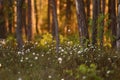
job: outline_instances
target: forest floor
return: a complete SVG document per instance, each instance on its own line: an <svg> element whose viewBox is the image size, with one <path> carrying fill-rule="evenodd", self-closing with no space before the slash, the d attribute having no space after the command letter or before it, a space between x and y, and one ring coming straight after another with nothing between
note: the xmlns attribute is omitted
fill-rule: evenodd
<svg viewBox="0 0 120 80"><path fill-rule="evenodd" d="M16 46L13 46L9 44L0 44L0 80L119 80L120 78L120 57L119 52L116 52L116 50L108 49L107 48L101 49L97 47L90 45L88 47L84 48L82 47L78 44L72 44L71 42L67 42L63 44L60 45L58 54L57 52L56 54L55 44L45 44L45 46L40 45L37 41L36 43L26 43L23 47L22 49L17 49Z"/></svg>

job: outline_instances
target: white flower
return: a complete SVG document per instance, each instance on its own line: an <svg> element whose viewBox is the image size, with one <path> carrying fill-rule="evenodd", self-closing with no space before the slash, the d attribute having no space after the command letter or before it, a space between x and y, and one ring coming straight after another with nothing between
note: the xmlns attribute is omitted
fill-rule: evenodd
<svg viewBox="0 0 120 80"><path fill-rule="evenodd" d="M85 48L84 50L85 52L88 51L88 48Z"/></svg>
<svg viewBox="0 0 120 80"><path fill-rule="evenodd" d="M83 76L82 79L86 79L86 76Z"/></svg>
<svg viewBox="0 0 120 80"><path fill-rule="evenodd" d="M62 58L58 58L59 63L62 63Z"/></svg>
<svg viewBox="0 0 120 80"><path fill-rule="evenodd" d="M35 52L33 52L33 55L35 55Z"/></svg>
<svg viewBox="0 0 120 80"><path fill-rule="evenodd" d="M33 65L34 64L30 64L31 68Z"/></svg>
<svg viewBox="0 0 120 80"><path fill-rule="evenodd" d="M24 58L27 60L28 60L28 57Z"/></svg>
<svg viewBox="0 0 120 80"><path fill-rule="evenodd" d="M109 70L105 73L109 74L111 71Z"/></svg>
<svg viewBox="0 0 120 80"><path fill-rule="evenodd" d="M65 80L63 78L60 80Z"/></svg>
<svg viewBox="0 0 120 80"><path fill-rule="evenodd" d="M40 55L43 57L44 55L45 54Z"/></svg>
<svg viewBox="0 0 120 80"><path fill-rule="evenodd" d="M23 59L21 59L20 62L23 62Z"/></svg>
<svg viewBox="0 0 120 80"><path fill-rule="evenodd" d="M0 67L2 67L2 64L0 62Z"/></svg>
<svg viewBox="0 0 120 80"><path fill-rule="evenodd" d="M62 58L58 58L58 61L62 61Z"/></svg>
<svg viewBox="0 0 120 80"><path fill-rule="evenodd" d="M62 49L61 52L64 52L64 49Z"/></svg>
<svg viewBox="0 0 120 80"><path fill-rule="evenodd" d="M39 58L36 56L35 59L36 60Z"/></svg>
<svg viewBox="0 0 120 80"><path fill-rule="evenodd" d="M20 71L17 73L20 74Z"/></svg>
<svg viewBox="0 0 120 80"><path fill-rule="evenodd" d="M26 53L31 51L29 50L31 49L28 49L27 48Z"/></svg>
<svg viewBox="0 0 120 80"><path fill-rule="evenodd" d="M21 54L24 55L24 52L22 50Z"/></svg>
<svg viewBox="0 0 120 80"><path fill-rule="evenodd" d="M48 78L52 78L51 74L50 76L49 74Z"/></svg>
<svg viewBox="0 0 120 80"><path fill-rule="evenodd" d="M108 60L111 60L111 58L108 58Z"/></svg>
<svg viewBox="0 0 120 80"><path fill-rule="evenodd" d="M21 76L20 78L19 76L18 80L22 80Z"/></svg>
<svg viewBox="0 0 120 80"><path fill-rule="evenodd" d="M72 52L69 53L72 54Z"/></svg>
<svg viewBox="0 0 120 80"><path fill-rule="evenodd" d="M35 54L38 56L39 56L39 54Z"/></svg>
<svg viewBox="0 0 120 80"><path fill-rule="evenodd" d="M59 47L59 49L62 49L62 47Z"/></svg>
<svg viewBox="0 0 120 80"><path fill-rule="evenodd" d="M80 54L84 51L78 51L78 54Z"/></svg>
<svg viewBox="0 0 120 80"><path fill-rule="evenodd" d="M22 54L20 53L22 52L18 51L18 55Z"/></svg>

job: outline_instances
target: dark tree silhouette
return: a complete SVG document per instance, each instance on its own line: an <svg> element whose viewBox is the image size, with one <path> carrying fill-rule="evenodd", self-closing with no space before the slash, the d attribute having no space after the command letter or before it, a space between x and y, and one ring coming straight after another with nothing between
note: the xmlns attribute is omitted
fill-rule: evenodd
<svg viewBox="0 0 120 80"><path fill-rule="evenodd" d="M59 38L58 29L58 25L57 14L56 1L57 0L51 0L52 10L53 21L55 28L55 33L56 45L56 50L58 53L59 49Z"/></svg>
<svg viewBox="0 0 120 80"><path fill-rule="evenodd" d="M20 48L21 48L23 44L22 33L22 8L23 0L17 0L17 22L16 33L16 37L19 49Z"/></svg>
<svg viewBox="0 0 120 80"><path fill-rule="evenodd" d="M22 9L23 10L22 13L22 25L23 25L26 38L27 38L27 1L26 0L22 1L24 2L22 6L23 6Z"/></svg>
<svg viewBox="0 0 120 80"><path fill-rule="evenodd" d="M77 16L78 22L78 26L80 38L80 41L81 45L85 45L84 44L88 38L88 29L87 28L86 17L84 5L84 1L82 0L75 0L76 2Z"/></svg>
<svg viewBox="0 0 120 80"><path fill-rule="evenodd" d="M116 7L115 3L116 5L116 0L109 0L109 18L111 21L109 27L110 31L111 30L113 38L111 42L112 46L112 47L116 47L116 38L115 40L116 36L116 25L117 27L116 18L116 10L114 9L116 9L115 5Z"/></svg>
<svg viewBox="0 0 120 80"><path fill-rule="evenodd" d="M34 1L35 14L36 24L35 22L36 29L36 33L39 34L39 30L38 25L39 27L38 22L38 12L37 5L37 1L35 0Z"/></svg>
<svg viewBox="0 0 120 80"><path fill-rule="evenodd" d="M3 5L4 1L5 0L0 0L0 38L5 39L6 37L7 29L6 28L6 24L4 11L4 3Z"/></svg>
<svg viewBox="0 0 120 80"><path fill-rule="evenodd" d="M30 41L32 40L32 11L31 0L28 0L28 22L27 35L27 40Z"/></svg>
<svg viewBox="0 0 120 80"><path fill-rule="evenodd" d="M51 12L51 8L50 3L51 5L50 0L48 0L48 15L47 13L48 17L47 15L48 19L48 32L50 32L50 28L51 24L50 21L51 23L51 16L50 18Z"/></svg>
<svg viewBox="0 0 120 80"><path fill-rule="evenodd" d="M93 0L93 19L92 32L92 43L94 46L97 42L97 26L98 14L98 0Z"/></svg>
<svg viewBox="0 0 120 80"><path fill-rule="evenodd" d="M104 33L104 18L100 24L101 28L102 26L100 33L100 46L103 47L103 43L104 39L103 35ZM106 0L101 0L101 7L102 5L101 10L101 15L104 16L105 16L105 8Z"/></svg>
<svg viewBox="0 0 120 80"><path fill-rule="evenodd" d="M118 0L118 15L117 19L118 17L117 24L117 48L119 52L120 50L120 0Z"/></svg>
<svg viewBox="0 0 120 80"><path fill-rule="evenodd" d="M66 33L67 35L70 28L71 22L72 15L71 17L72 13L72 1L71 0L67 0L66 3L66 28L65 35Z"/></svg>
<svg viewBox="0 0 120 80"><path fill-rule="evenodd" d="M13 20L14 14L14 5L13 7L14 3L14 0L8 0L8 11L9 9L8 16L8 25L9 33L12 34L13 24L13 22L14 18Z"/></svg>

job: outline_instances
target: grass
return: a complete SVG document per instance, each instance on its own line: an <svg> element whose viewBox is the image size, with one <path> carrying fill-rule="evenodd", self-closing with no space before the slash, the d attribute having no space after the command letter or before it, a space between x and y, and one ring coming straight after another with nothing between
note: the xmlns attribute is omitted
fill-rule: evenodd
<svg viewBox="0 0 120 80"><path fill-rule="evenodd" d="M59 53L56 53L55 46L53 43L42 45L39 44L39 42L29 43L28 42L24 45L22 49L17 49L16 46L12 45L10 45L4 42L5 43L0 43L0 79L5 80L119 80L120 78L120 72L119 74L120 68L120 58L119 51L117 54L115 50L107 49L100 49L94 46L89 45L88 47L84 48L77 44L72 44L72 42L65 42L65 43L60 45L59 49Z"/></svg>

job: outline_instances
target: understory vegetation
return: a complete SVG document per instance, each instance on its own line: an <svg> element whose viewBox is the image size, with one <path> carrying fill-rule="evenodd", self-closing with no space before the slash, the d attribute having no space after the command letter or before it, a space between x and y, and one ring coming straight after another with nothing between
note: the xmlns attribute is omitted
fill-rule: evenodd
<svg viewBox="0 0 120 80"><path fill-rule="evenodd" d="M4 40L0 42L0 79L5 80L119 80L120 78L120 53L115 50L108 48L109 47L100 48L96 46L89 45L83 48L77 42L71 41L66 39L61 36L61 43L59 47L59 51L57 54L55 47L55 42L51 40L52 38L48 33L45 37L44 35L43 38L34 42L25 42L24 46L20 49L19 50L16 46L15 39L11 37L9 37L5 42Z"/></svg>

